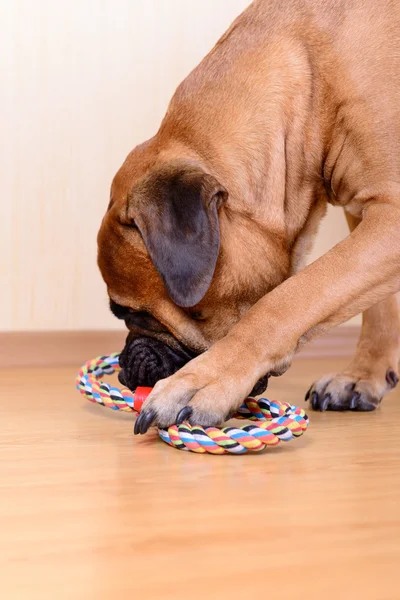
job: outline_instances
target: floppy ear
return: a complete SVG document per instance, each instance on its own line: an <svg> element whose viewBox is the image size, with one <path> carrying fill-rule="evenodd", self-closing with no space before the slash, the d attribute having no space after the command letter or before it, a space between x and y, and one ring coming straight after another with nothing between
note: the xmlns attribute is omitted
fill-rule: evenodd
<svg viewBox="0 0 400 600"><path fill-rule="evenodd" d="M219 252L220 238L218 215L218 208L227 197L227 192L214 177L198 169L176 169L154 174L140 185L140 189L132 194L132 213L128 206L128 216L133 219L141 234L153 263L161 276L172 300L181 307L194 306L203 298L209 287L213 276ZM136 197L139 191L140 200Z"/></svg>

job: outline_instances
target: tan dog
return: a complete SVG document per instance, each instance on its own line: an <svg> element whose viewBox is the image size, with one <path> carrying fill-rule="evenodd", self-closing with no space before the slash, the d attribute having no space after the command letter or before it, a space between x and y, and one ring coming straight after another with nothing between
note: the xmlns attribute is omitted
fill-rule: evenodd
<svg viewBox="0 0 400 600"><path fill-rule="evenodd" d="M364 310L362 334L354 360L344 372L318 380L311 389L313 408L370 410L376 407L384 394L396 385L400 342L400 321L395 293L400 289L400 3L384 0L257 0L240 16L201 63L177 89L156 137L133 150L114 179L110 204L99 233L99 265L108 288L112 309L132 330L121 360L124 368L122 380L131 386L157 383L136 424L135 433L144 433L152 423L165 426L186 419L206 426L221 424L263 376L284 373L300 345ZM352 234L304 270L304 260L328 202L344 208Z"/></svg>

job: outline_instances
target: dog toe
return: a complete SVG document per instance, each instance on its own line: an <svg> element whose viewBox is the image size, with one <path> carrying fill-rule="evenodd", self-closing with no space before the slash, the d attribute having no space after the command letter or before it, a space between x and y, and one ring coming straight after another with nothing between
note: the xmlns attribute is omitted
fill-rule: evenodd
<svg viewBox="0 0 400 600"><path fill-rule="evenodd" d="M314 383L306 395L306 402L310 397L313 410L322 412L327 411L343 411L347 410L363 412L372 411L380 404L382 397L381 391L374 385L372 381L362 379L358 379L338 374L340 375L327 376Z"/></svg>

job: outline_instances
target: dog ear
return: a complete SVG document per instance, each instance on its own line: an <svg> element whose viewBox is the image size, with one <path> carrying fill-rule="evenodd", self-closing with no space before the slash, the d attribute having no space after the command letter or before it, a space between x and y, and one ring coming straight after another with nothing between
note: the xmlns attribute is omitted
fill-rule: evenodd
<svg viewBox="0 0 400 600"><path fill-rule="evenodd" d="M170 297L178 306L185 307L194 306L203 298L211 283L219 253L220 241L218 210L220 206L227 198L227 192L214 177L199 169L175 169L153 175L140 184L140 188L133 192L131 204L132 210L128 206L128 215L134 222L141 234L152 261L162 278Z"/></svg>

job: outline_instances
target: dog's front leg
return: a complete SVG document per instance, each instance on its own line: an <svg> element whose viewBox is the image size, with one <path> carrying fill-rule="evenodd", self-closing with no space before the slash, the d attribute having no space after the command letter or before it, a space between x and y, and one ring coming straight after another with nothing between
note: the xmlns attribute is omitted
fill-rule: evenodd
<svg viewBox="0 0 400 600"><path fill-rule="evenodd" d="M400 358L400 309L397 293L372 306L363 313L361 334L354 357L346 368L342 372L325 375L313 383L306 395L306 399L310 399L313 410L348 410L367 411L375 409L380 403L384 395L393 389L398 384L398 365ZM351 232L361 222L345 212Z"/></svg>
<svg viewBox="0 0 400 600"><path fill-rule="evenodd" d="M230 333L205 353L189 363L174 375L157 383L145 404L136 426L136 433L144 433L152 423L164 426L185 420L205 426L220 424L237 408L259 378L266 373L282 373L287 369L297 348L312 337L328 330L400 290L400 204L392 196L381 195L374 198L364 198L362 210L362 221L351 235L314 263L286 281L256 303Z"/></svg>

